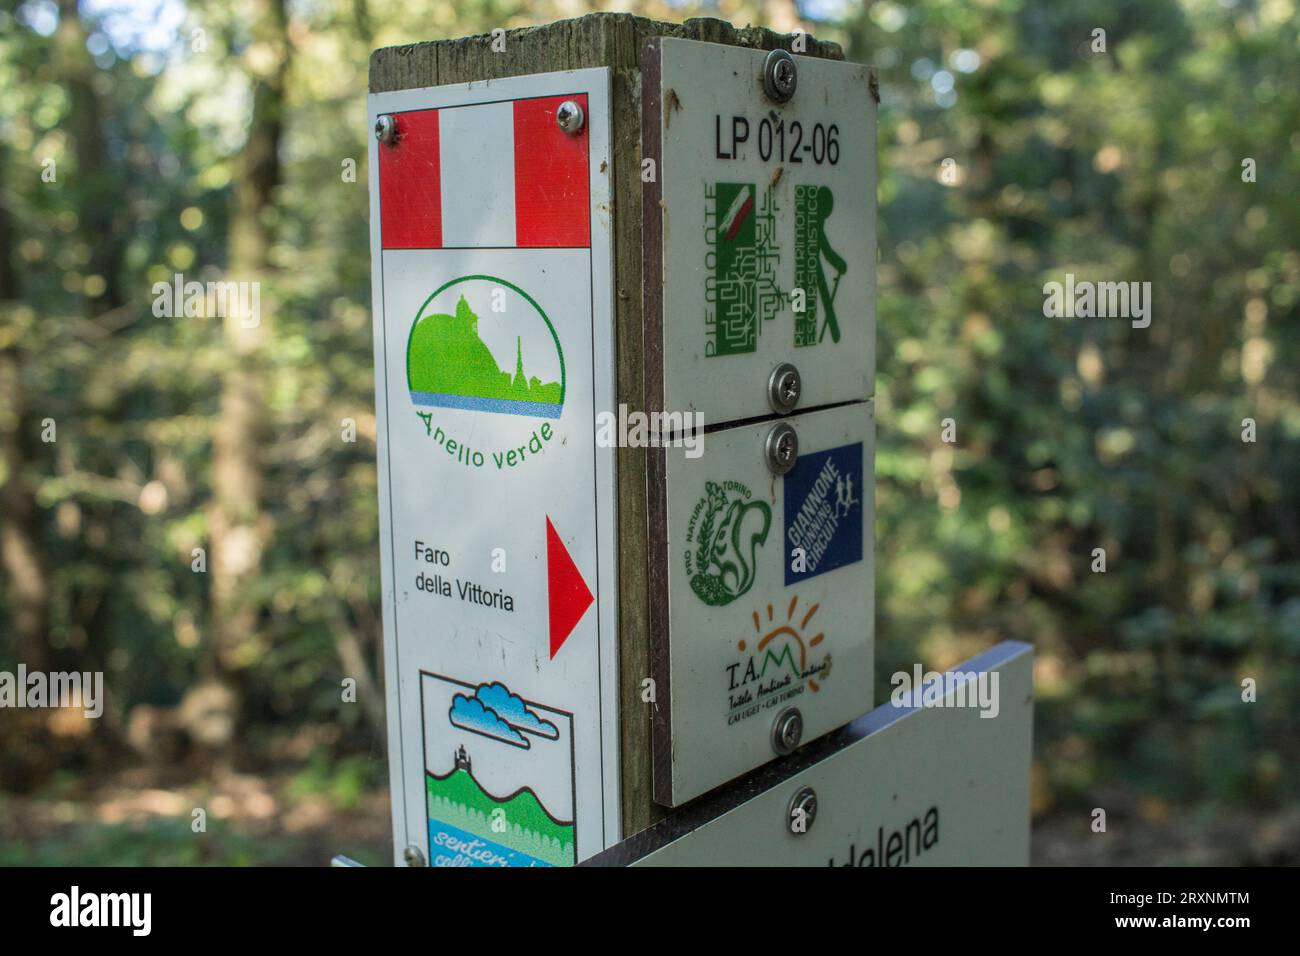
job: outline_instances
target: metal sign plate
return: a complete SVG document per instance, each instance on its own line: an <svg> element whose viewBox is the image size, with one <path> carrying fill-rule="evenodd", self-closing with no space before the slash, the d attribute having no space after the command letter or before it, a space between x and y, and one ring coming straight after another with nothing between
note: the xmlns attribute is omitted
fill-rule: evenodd
<svg viewBox="0 0 1300 956"><path fill-rule="evenodd" d="M666 449L666 567L652 565L652 661L658 701L653 722L655 800L674 807L779 755L773 741L775 724L792 707L802 722L799 741L805 743L850 721L871 707L874 650L873 533L874 402L862 402L706 434L702 453L693 458L683 449ZM799 442L795 468L779 478L769 469L764 447L773 428L792 426Z"/></svg>
<svg viewBox="0 0 1300 956"><path fill-rule="evenodd" d="M665 38L651 41L642 58L644 110L643 149L656 177L647 187L646 222L647 356L663 379L648 390L649 409L703 412L707 424L722 423L769 414L767 379L779 362L792 362L803 376L802 408L866 398L874 393L876 218L876 109L870 67L794 55L797 86L791 99L780 104L763 93L765 51Z"/></svg>
<svg viewBox="0 0 1300 956"><path fill-rule="evenodd" d="M613 843L619 837L616 667L614 454L595 443L594 410L613 406L612 245L609 218L609 71L595 69L373 95L368 106L377 134L370 147L374 332L389 739L396 859L411 845L433 866L572 865ZM582 125L556 120L574 115L567 103L582 109Z"/></svg>
<svg viewBox="0 0 1300 956"><path fill-rule="evenodd" d="M1032 756L1032 647L1018 642L1005 642L951 670L991 692L998 712L957 705L959 689L949 678L929 706L898 708L888 701L833 736L755 774L744 783L698 802L592 860L595 865L795 865L880 867L913 866L1027 865L1029 861L1030 771ZM815 814L805 816L803 833L793 832L792 802L809 787L815 796ZM971 684L966 682L964 695L969 703Z"/></svg>

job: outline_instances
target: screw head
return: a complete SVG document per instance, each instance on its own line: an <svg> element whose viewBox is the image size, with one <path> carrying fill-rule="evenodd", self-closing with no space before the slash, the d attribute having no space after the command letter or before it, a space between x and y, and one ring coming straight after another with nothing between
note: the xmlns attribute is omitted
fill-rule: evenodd
<svg viewBox="0 0 1300 956"><path fill-rule="evenodd" d="M810 787L803 787L794 794L788 806L787 815L787 823L791 833L797 836L805 833L811 828L816 817L818 806L816 792Z"/></svg>
<svg viewBox="0 0 1300 956"><path fill-rule="evenodd" d="M777 717L773 727L772 741L773 747L776 753L783 756L792 753L798 746L802 736L803 724L801 712L796 707L790 707L780 713Z"/></svg>
<svg viewBox="0 0 1300 956"><path fill-rule="evenodd" d="M374 128L376 138L382 145L392 145L397 139L397 125L394 118L390 115L382 115L377 118Z"/></svg>
<svg viewBox="0 0 1300 956"><path fill-rule="evenodd" d="M768 383L768 396L771 407L779 414L787 414L795 408L801 395L801 377L796 368L790 363L782 363L773 370Z"/></svg>
<svg viewBox="0 0 1300 956"><path fill-rule="evenodd" d="M413 844L406 846L403 852L403 858L408 867L422 867L426 866L426 860L420 848Z"/></svg>
<svg viewBox="0 0 1300 956"><path fill-rule="evenodd" d="M775 425L768 434L765 443L765 454L769 469L774 474L779 476L787 474L795 466L798 455L798 441L796 432L790 425L783 422Z"/></svg>
<svg viewBox="0 0 1300 956"><path fill-rule="evenodd" d="M566 100L559 105L556 114L556 121L560 129L571 135L575 135L582 129L585 119L583 111L579 104L571 100Z"/></svg>
<svg viewBox="0 0 1300 956"><path fill-rule="evenodd" d="M791 54L784 50L777 49L770 52L765 59L764 68L764 90L768 97L778 103L784 103L791 99L797 87L797 69L795 61Z"/></svg>

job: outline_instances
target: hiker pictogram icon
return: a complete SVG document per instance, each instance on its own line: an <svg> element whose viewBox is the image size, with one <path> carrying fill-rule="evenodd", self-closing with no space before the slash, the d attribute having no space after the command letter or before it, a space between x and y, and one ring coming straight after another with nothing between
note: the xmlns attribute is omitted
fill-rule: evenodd
<svg viewBox="0 0 1300 956"><path fill-rule="evenodd" d="M831 245L826 233L826 223L835 207L832 190L826 186L802 185L795 189L795 287L803 290L805 297L804 311L795 313L794 345L798 347L813 345L823 341L828 331L832 342L838 343L842 336L834 306L841 278L847 271L847 262ZM827 265L835 272L832 280L827 279ZM818 326L819 314L823 320Z"/></svg>

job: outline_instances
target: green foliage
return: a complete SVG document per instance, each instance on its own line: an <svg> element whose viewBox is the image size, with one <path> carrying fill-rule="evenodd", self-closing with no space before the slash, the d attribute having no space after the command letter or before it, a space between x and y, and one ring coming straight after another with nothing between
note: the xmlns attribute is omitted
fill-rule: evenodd
<svg viewBox="0 0 1300 956"><path fill-rule="evenodd" d="M1035 644L1040 805L1092 805L1097 789L1120 784L1163 799L1278 805L1300 794L1300 324L1300 203L1300 55L1295 0L1097 0L1068 4L1014 0L877 0L814 32L843 39L849 58L877 64L881 79L876 534L880 701L893 671L954 664L1000 638ZM0 355L18 368L23 413L0 406L0 434L22 438L48 575L51 666L106 671L109 711L84 746L87 769L115 765L140 705L172 707L202 678L210 658L211 575L191 568L213 535L213 451L224 377L245 368L262 383L259 493L247 503L264 543L260 573L245 596L258 615L238 658L242 761L277 766L291 750L292 798L350 808L379 777L379 590L364 88L373 47L552 18L552 7L481 2L426 5L374 2L290 6L293 55L279 152L283 175L260 225L274 269L263 281L265 343L253 360L233 352L216 317L154 315L155 282L220 276L229 266L229 231L258 55L246 4L187 6L188 19L171 49L150 53L83 9L87 40L62 46L20 16L0 11L0 186L20 295L0 301ZM198 850L185 821L139 827L82 825L52 834L34 851L0 840L0 862L246 862L278 857L279 846L230 833ZM1153 283L1153 323L1044 317L1043 286L1065 277ZM18 661L13 589L0 586L0 669ZM369 704L339 705L343 677L368 678ZM5 761L11 725L0 724L0 772L16 787ZM732 1L717 9L742 23L752 8ZM1256 680L1258 702L1242 704L1242 679ZM57 421L58 442L41 442L42 420ZM187 40L201 25L209 47L198 53ZM339 440L345 418L356 422L356 443ZM1106 53L1091 51L1095 28L1106 29ZM1106 573L1093 572L1094 548L1105 549ZM1255 421L1257 441L1241 441L1245 418ZM315 735L316 746L289 747L296 734ZM44 160L55 160L57 181L42 181ZM952 418L957 441L942 441L943 420ZM15 478L0 456L0 486Z"/></svg>
<svg viewBox="0 0 1300 956"><path fill-rule="evenodd" d="M1036 741L1050 800L1094 800L1098 786L1126 784L1160 796L1279 803L1297 795L1300 561L1300 404L1297 400L1300 207L1296 203L1300 60L1293 4L1111 3L1056 5L1007 0L982 4L876 3L850 25L850 56L881 66L877 519L880 697L889 674L917 659L949 666L995 638L1030 640L1038 652ZM1155 318L1146 330L1119 320L1045 318L1043 285L1068 273L1081 279L1152 282ZM1241 680L1258 681L1258 702L1243 704ZM1106 54L1090 49L1095 27L1107 29ZM941 421L954 419L957 442L941 441ZM1257 442L1242 442L1244 418L1257 422ZM1093 548L1105 548L1106 573L1093 572ZM1245 157L1256 162L1257 181L1242 181Z"/></svg>
<svg viewBox="0 0 1300 956"><path fill-rule="evenodd" d="M101 866L246 866L258 863L272 863L286 855L283 846L273 841L270 846L232 827L222 825L211 827L200 839L193 834L188 820L160 818L141 825L78 824L28 841L9 840L0 843L0 866L45 866L68 867Z"/></svg>
<svg viewBox="0 0 1300 956"><path fill-rule="evenodd" d="M313 755L308 765L294 775L286 789L287 796L293 800L317 796L325 796L336 808L348 810L358 807L366 790L384 783L383 766L358 753L340 757L330 751L318 750Z"/></svg>

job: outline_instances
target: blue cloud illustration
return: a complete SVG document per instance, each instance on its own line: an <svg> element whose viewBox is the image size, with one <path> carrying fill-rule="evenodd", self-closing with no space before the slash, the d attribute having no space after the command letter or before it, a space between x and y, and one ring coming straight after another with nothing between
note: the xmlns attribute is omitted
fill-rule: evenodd
<svg viewBox="0 0 1300 956"><path fill-rule="evenodd" d="M478 698L455 694L449 713L449 718L452 725L468 731L526 749L530 748L530 741L498 716L493 710L485 707Z"/></svg>
<svg viewBox="0 0 1300 956"><path fill-rule="evenodd" d="M558 739L559 733L556 725L544 719L529 708L522 698L514 694L503 684L497 682L490 684L483 684L477 688L476 697L483 705L514 729L552 740Z"/></svg>

